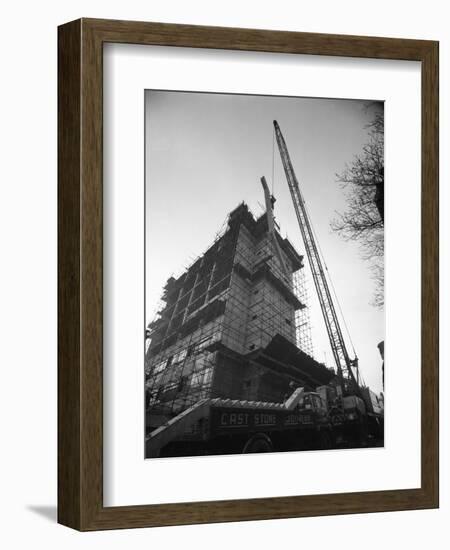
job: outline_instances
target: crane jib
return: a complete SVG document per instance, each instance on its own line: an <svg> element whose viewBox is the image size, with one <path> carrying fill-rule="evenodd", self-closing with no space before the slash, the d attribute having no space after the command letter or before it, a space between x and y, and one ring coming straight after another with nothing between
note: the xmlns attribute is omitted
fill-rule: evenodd
<svg viewBox="0 0 450 550"><path fill-rule="evenodd" d="M285 141L278 123L274 121L275 134L283 166L303 240L320 305L337 370L339 378L343 378L344 371L358 389L358 385L351 367L357 362L350 359L345 343L323 266L303 197L293 168Z"/></svg>

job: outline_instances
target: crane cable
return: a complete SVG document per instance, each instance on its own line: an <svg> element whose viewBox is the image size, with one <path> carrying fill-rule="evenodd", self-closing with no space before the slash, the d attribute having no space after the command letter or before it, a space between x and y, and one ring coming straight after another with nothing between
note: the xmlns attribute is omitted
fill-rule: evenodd
<svg viewBox="0 0 450 550"><path fill-rule="evenodd" d="M316 244L324 266L327 273L330 284L335 301L337 304L339 313L345 328L346 333L352 348L353 354L356 359L357 356L356 351L354 345L345 317L343 313L339 299L337 294L335 288L333 281L324 256L321 248L319 239L318 239L313 225L311 221L311 217L306 201L303 199L304 206L308 216L310 225L313 233Z"/></svg>
<svg viewBox="0 0 450 550"><path fill-rule="evenodd" d="M275 172L274 168L275 164L275 128L273 128L273 132L272 149L272 196L274 196L274 192L275 180L274 176Z"/></svg>

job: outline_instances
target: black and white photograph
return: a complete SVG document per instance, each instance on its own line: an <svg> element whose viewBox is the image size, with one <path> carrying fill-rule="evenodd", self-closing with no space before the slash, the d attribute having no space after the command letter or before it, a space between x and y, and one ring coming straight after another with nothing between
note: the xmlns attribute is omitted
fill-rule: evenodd
<svg viewBox="0 0 450 550"><path fill-rule="evenodd" d="M2 129L4 134L2 224L2 415L2 548L26 550L44 540L46 550L133 549L147 547L226 550L253 547L272 550L287 544L341 550L380 550L398 540L409 550L440 549L448 536L450 513L450 369L450 284L450 155L450 113L445 99L450 89L450 41L445 5L436 1L401 4L382 0L370 9L359 1L213 3L204 1L56 2L6 3L3 33Z"/></svg>
<svg viewBox="0 0 450 550"><path fill-rule="evenodd" d="M384 447L384 351L385 331L384 296L384 102L375 100L289 97L153 90L145 90L145 348L143 355L145 390L145 458L356 449Z"/></svg>

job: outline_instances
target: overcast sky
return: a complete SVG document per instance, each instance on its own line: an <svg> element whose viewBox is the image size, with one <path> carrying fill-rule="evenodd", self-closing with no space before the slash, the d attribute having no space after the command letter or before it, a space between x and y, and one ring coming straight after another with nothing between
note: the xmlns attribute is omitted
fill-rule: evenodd
<svg viewBox="0 0 450 550"><path fill-rule="evenodd" d="M209 246L231 210L244 200L256 216L263 212L264 197L259 178L265 176L276 197L275 214L283 236L287 236L299 252L306 255L277 147L273 150L273 119L277 120L284 135L294 168L302 191L360 361L360 370L367 384L375 391L381 391L381 362L377 345L384 337L384 312L370 305L374 289L368 263L361 259L357 243L345 241L329 227L336 211L343 211L346 206L344 193L336 182L336 176L361 150L368 137L365 126L373 117L375 108L362 101L174 92L146 91L146 322L153 319L166 279L172 274L176 276ZM313 344L316 359L333 367L332 354L307 264Z"/></svg>

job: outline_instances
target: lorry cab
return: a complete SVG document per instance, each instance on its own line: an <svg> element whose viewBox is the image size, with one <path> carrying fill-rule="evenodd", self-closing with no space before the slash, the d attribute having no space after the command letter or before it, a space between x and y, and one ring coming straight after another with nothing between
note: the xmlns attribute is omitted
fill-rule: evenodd
<svg viewBox="0 0 450 550"><path fill-rule="evenodd" d="M328 416L327 405L318 392L305 392L300 399L298 405L298 409L306 419L309 414L311 424L324 423L328 423Z"/></svg>

